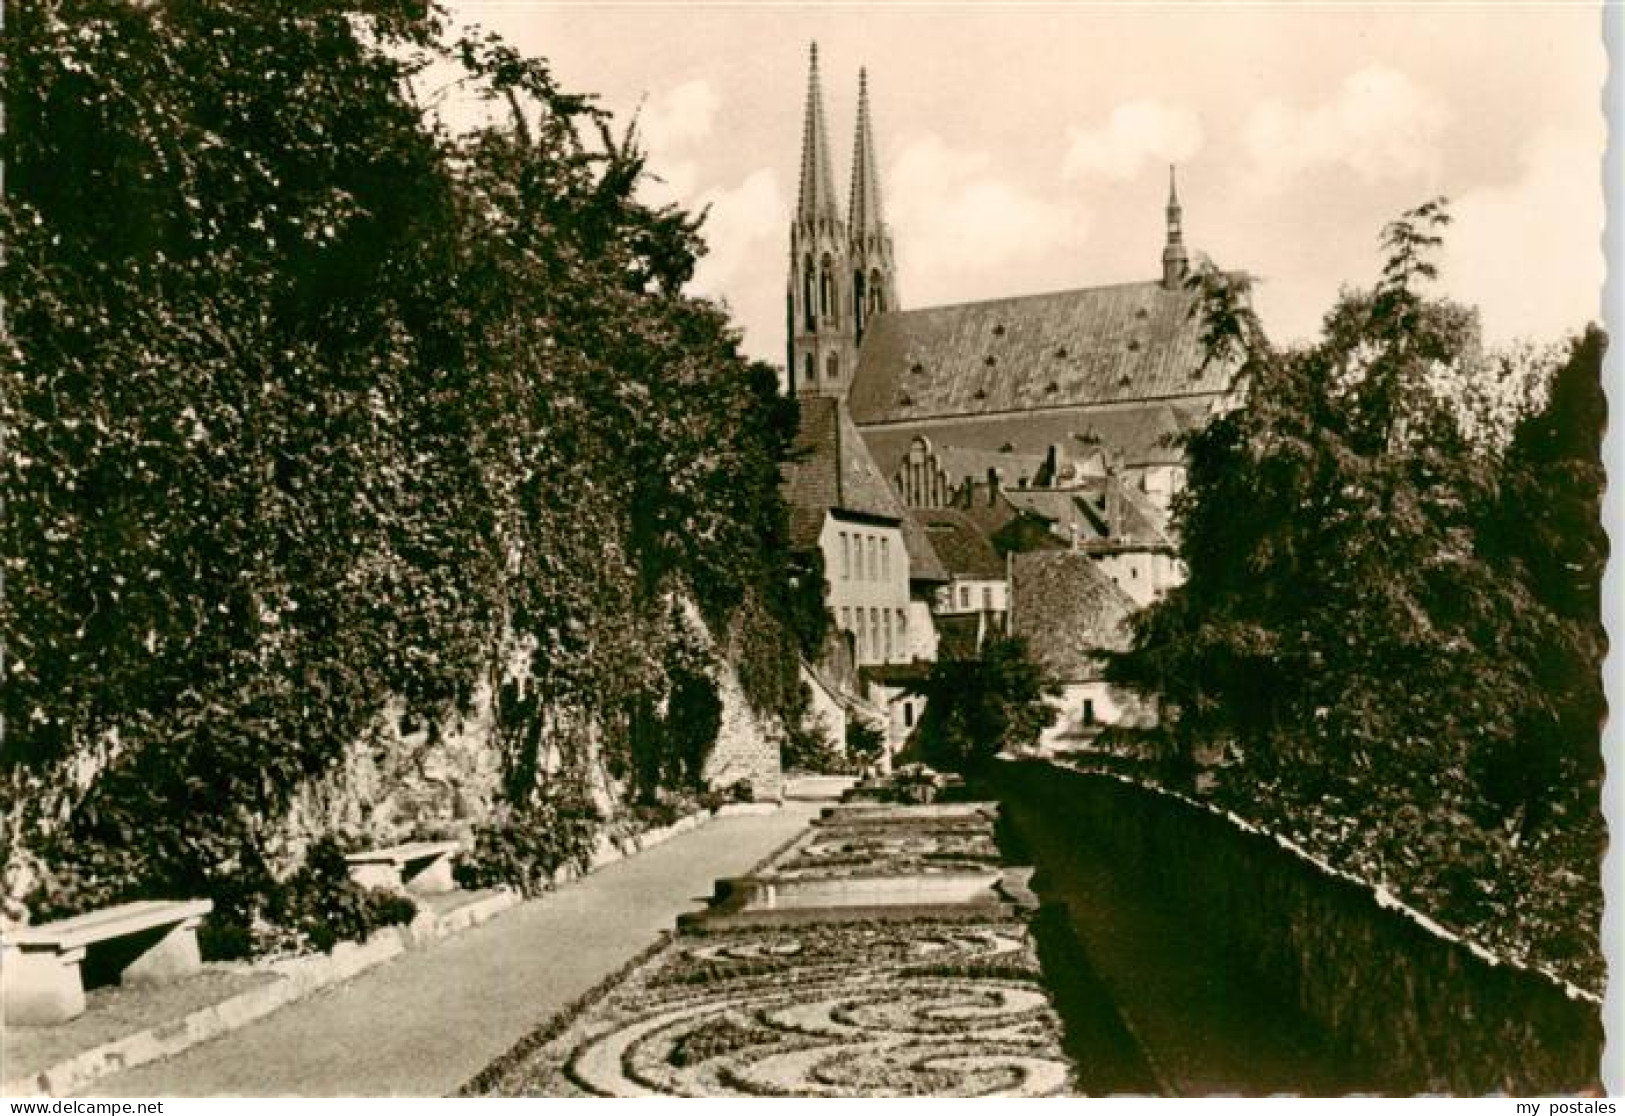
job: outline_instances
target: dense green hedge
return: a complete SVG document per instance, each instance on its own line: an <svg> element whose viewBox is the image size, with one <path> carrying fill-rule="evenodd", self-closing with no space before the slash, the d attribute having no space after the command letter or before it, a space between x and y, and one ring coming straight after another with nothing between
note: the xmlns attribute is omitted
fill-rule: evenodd
<svg viewBox="0 0 1625 1116"><path fill-rule="evenodd" d="M0 420L5 424L4 622L8 888L31 888L36 918L142 894L225 894L287 871L277 826L292 793L367 732L392 694L429 721L466 707L483 682L500 691L515 654L529 656L529 679L497 702L509 808L523 816L537 794L583 796L595 762L632 761L631 725L677 690L679 756L638 758L654 778L692 779L706 715L680 599L690 598L739 663L748 696L767 713L797 712L796 620L808 612L785 565L776 464L795 422L769 368L745 362L723 312L680 293L702 248L694 217L636 201L642 157L587 100L557 90L545 66L486 38L447 42L435 16L388 3L66 0L7 11L3 290L9 330L0 358ZM454 64L502 123L458 136L426 121L411 79L432 61ZM43 858L48 873L30 882L27 857ZM544 741L569 762L537 763Z"/></svg>

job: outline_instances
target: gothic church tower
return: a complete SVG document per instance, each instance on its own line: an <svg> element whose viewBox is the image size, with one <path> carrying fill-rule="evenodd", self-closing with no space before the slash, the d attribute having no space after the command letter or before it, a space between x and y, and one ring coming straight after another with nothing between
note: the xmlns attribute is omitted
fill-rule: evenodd
<svg viewBox="0 0 1625 1116"><path fill-rule="evenodd" d="M788 341L788 379L793 394L844 397L857 359L847 227L838 210L823 107L816 44L812 45L798 199L791 226L789 280L787 293Z"/></svg>
<svg viewBox="0 0 1625 1116"><path fill-rule="evenodd" d="M878 168L875 155L866 71L860 69L859 93L849 209L855 341L860 345L872 316L898 307L892 239L882 211Z"/></svg>

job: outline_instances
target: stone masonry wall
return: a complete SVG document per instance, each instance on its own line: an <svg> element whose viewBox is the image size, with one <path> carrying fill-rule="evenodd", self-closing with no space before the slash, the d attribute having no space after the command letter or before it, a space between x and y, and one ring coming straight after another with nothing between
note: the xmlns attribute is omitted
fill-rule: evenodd
<svg viewBox="0 0 1625 1116"><path fill-rule="evenodd" d="M716 670L715 679L722 706L722 721L717 740L706 760L703 776L710 787L723 789L744 781L749 781L755 801L781 798L783 793L783 774L781 765L782 727L775 723L767 723L750 707L732 664L723 659Z"/></svg>
<svg viewBox="0 0 1625 1116"><path fill-rule="evenodd" d="M1096 843L1121 872L1174 903L1266 981L1273 982L1350 1049L1392 1068L1419 1091L1545 1095L1597 1089L1604 1037L1597 998L1545 974L1502 961L1453 935L1379 890L1316 861L1289 844L1205 805L1106 775L1082 773L1048 765L1026 764L1014 775L1025 783L1042 780L1044 797L1065 811L1080 840Z"/></svg>
<svg viewBox="0 0 1625 1116"><path fill-rule="evenodd" d="M484 689L475 695L470 714L439 725L438 740L426 724L401 724L402 707L395 703L382 712L373 733L351 745L331 772L299 789L286 818L287 841L283 858L289 868L298 861L311 838L336 832L377 848L417 837L468 838L476 827L490 818L501 784L501 754L492 736L491 694ZM720 656L714 677L722 707L722 725L703 772L709 786L721 790L747 780L757 800L782 796L781 728L760 718L747 702L733 666ZM715 648L695 609L684 609L701 642ZM515 669L522 672L525 655L516 654Z"/></svg>

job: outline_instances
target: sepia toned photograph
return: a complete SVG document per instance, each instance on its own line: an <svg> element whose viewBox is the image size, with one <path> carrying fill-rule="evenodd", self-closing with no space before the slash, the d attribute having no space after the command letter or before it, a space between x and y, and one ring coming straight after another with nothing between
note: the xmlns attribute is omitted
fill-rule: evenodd
<svg viewBox="0 0 1625 1116"><path fill-rule="evenodd" d="M1619 7L1593 3L588 3L569 0L2 0L0 80L0 1091L13 1113L67 1098L242 1098L1564 1097L1569 1113L1608 1114L1625 1066L1605 1041L1607 794L1623 780L1604 690L1608 332L1606 40L1625 34Z"/></svg>

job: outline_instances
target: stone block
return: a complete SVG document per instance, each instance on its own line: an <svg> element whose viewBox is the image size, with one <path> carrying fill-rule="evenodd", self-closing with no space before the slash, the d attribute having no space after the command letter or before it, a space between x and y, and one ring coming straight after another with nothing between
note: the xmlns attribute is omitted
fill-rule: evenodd
<svg viewBox="0 0 1625 1116"><path fill-rule="evenodd" d="M53 948L15 947L7 946L0 961L0 986L3 990L4 1021L7 1026L42 1026L66 1022L84 1013L85 1000L80 967L85 951L83 947L62 951Z"/></svg>
<svg viewBox="0 0 1625 1116"><path fill-rule="evenodd" d="M200 915L186 919L169 928L158 941L133 960L121 973L121 984L148 985L165 983L198 972L201 967L201 957L197 937L197 930L203 919Z"/></svg>

